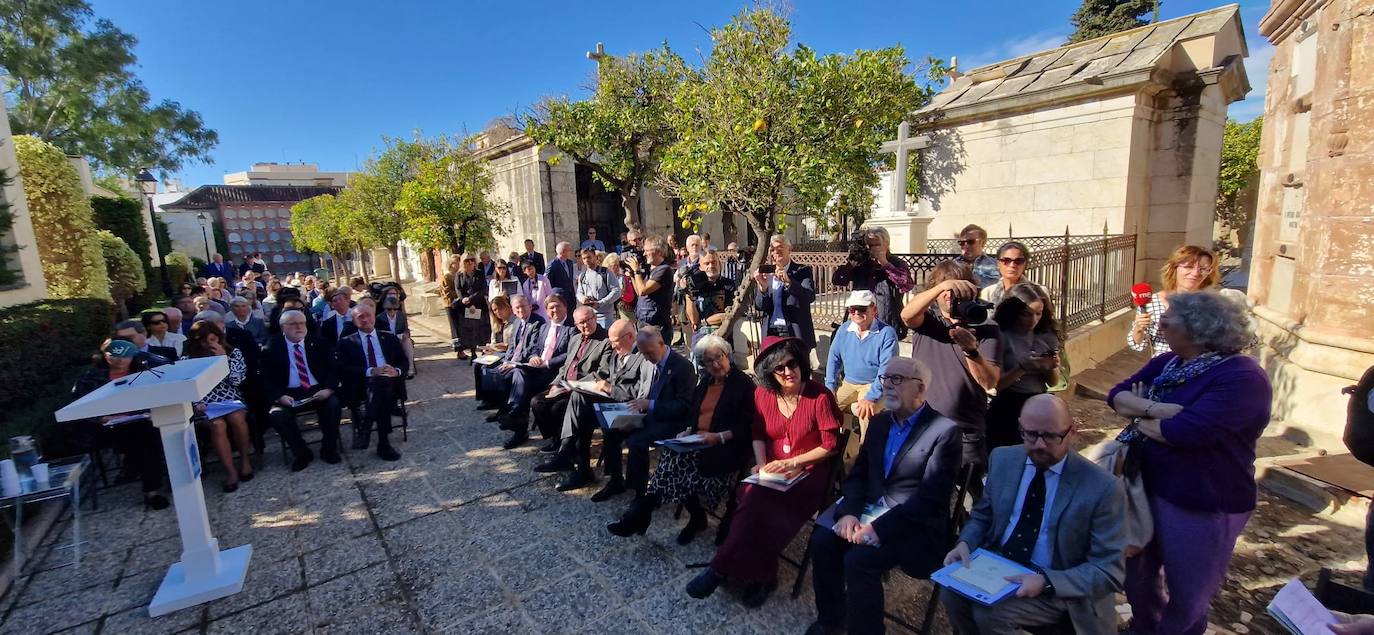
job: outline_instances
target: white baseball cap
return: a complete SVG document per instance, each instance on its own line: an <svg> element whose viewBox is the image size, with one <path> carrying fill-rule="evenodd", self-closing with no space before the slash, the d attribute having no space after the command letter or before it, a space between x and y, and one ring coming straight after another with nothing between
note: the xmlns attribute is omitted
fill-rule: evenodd
<svg viewBox="0 0 1374 635"><path fill-rule="evenodd" d="M845 307L866 307L877 304L874 294L870 291L866 290L857 290L850 293L846 301Z"/></svg>

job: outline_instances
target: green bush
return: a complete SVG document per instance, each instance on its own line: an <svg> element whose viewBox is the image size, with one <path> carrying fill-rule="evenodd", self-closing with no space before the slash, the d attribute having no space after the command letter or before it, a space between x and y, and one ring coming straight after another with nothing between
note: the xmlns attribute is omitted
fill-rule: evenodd
<svg viewBox="0 0 1374 635"><path fill-rule="evenodd" d="M156 267L150 263L150 245L144 219L144 204L137 200L125 197L113 198L93 195L90 199L97 228L109 231L124 241L137 256L145 282L144 289L126 299L125 303L130 314L135 314L151 306L156 300L161 291L161 283Z"/></svg>
<svg viewBox="0 0 1374 635"><path fill-rule="evenodd" d="M176 294L181 284L188 281L193 281L194 270L192 261L185 253L173 251L164 255L167 266L167 274L174 294Z"/></svg>
<svg viewBox="0 0 1374 635"><path fill-rule="evenodd" d="M13 420L14 410L53 393L65 394L72 385L59 383L72 369L89 365L92 355L109 332L115 318L114 305L105 299L77 298L46 301L0 308L0 340L5 343L0 354L0 412L6 412L5 418Z"/></svg>
<svg viewBox="0 0 1374 635"><path fill-rule="evenodd" d="M35 137L23 135L13 138L38 250L47 284L48 296L54 299L77 298L110 299L108 278L100 245L94 234L95 229L90 202L82 188L78 174L61 150Z"/></svg>
<svg viewBox="0 0 1374 635"><path fill-rule="evenodd" d="M101 244L108 275L112 300L118 305L122 305L131 297L145 289L147 284L144 272L144 265L139 261L139 257L124 240L107 230L102 229L95 232Z"/></svg>

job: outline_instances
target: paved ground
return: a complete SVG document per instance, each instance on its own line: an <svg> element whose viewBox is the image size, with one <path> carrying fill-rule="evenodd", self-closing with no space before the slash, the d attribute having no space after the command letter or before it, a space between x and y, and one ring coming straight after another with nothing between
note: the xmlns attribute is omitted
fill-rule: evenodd
<svg viewBox="0 0 1374 635"><path fill-rule="evenodd" d="M80 567L62 566L68 552L44 548L0 602L0 632L156 633L171 632L313 633L515 633L538 632L675 633L802 633L815 615L808 581L796 601L781 592L759 610L744 610L726 587L706 602L688 599L682 587L696 572L685 567L710 558L709 532L687 548L673 542L680 524L661 512L646 538L619 539L604 531L628 503L623 499L599 505L589 502L590 490L567 495L554 491L552 477L541 478L530 469L539 459L533 444L514 453L501 450L502 433L472 410L470 367L454 361L439 340L421 332L419 376L411 385L411 426L400 463L384 463L369 453L351 452L340 466L317 462L301 474L290 474L272 434L256 478L231 495L220 494L218 465L207 467L206 492L213 527L223 547L252 543L255 551L245 590L238 595L152 620L145 608L168 566L180 556L173 512L144 511L132 484L102 491L100 511L84 515L85 537L91 542ZM1360 535L1267 497L1241 542L1233 572L1213 615L1220 632L1277 632L1277 625L1261 613L1264 602L1291 575L1310 577L1322 562L1352 570L1362 566ZM887 586L889 611L919 623L929 585L893 573ZM1083 427L1100 430L1115 423L1100 401L1072 399L1072 408ZM64 521L45 539L49 546L70 536ZM796 567L785 563L779 568L784 589L796 578ZM795 561L804 543L799 536L788 552Z"/></svg>

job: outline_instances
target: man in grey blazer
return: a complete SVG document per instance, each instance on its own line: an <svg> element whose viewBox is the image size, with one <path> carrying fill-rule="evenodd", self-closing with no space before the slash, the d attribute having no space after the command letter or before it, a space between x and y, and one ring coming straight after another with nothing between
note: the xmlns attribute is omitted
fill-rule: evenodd
<svg viewBox="0 0 1374 635"><path fill-rule="evenodd" d="M596 379L598 389L605 397L578 391L571 395L563 423L560 449L552 459L536 466L534 470L541 473L569 472L556 488L561 492L588 486L597 480L590 466L590 446L594 431L600 428L594 406L599 403L627 402L648 397L654 366L635 350L636 332L632 321L621 319L611 325L607 342L612 351L589 379Z"/></svg>
<svg viewBox="0 0 1374 635"><path fill-rule="evenodd" d="M1073 422L1066 405L1057 397L1045 394L1032 397L1024 405L1019 422L1024 445L999 448L991 453L986 489L960 535L960 541L945 558L945 564L968 561L970 552L979 547L997 552L1037 572L1020 576L1020 587L1015 594L987 607L944 588L940 594L957 634L1021 634L1024 627L1055 624L1068 619L1077 633L1116 633L1115 593L1123 589L1125 496L1117 479L1072 450L1074 435Z"/></svg>

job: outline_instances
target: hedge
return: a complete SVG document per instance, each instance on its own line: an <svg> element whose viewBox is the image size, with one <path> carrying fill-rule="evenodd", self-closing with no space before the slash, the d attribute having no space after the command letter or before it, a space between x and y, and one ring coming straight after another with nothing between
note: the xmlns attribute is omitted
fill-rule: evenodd
<svg viewBox="0 0 1374 635"><path fill-rule="evenodd" d="M0 341L5 342L0 354L0 412L4 412L3 418L12 422L17 411L27 405L69 392L71 385L63 381L76 368L88 366L92 355L112 328L115 316L114 305L109 301L91 298L78 298L46 301L0 308ZM51 421L51 411L46 416Z"/></svg>
<svg viewBox="0 0 1374 635"><path fill-rule="evenodd" d="M21 135L13 138L29 212L50 298L56 299L89 297L109 300L110 294L106 268L100 244L94 234L95 229L91 204L82 187L78 174L61 150L33 136Z"/></svg>
<svg viewBox="0 0 1374 635"><path fill-rule="evenodd" d="M112 299L116 304L123 304L130 298L146 288L147 281L144 270L145 265L141 262L139 257L122 238L107 230L102 229L95 232L100 243L107 269Z"/></svg>
<svg viewBox="0 0 1374 635"><path fill-rule="evenodd" d="M182 282L194 281L193 276L195 272L191 258L182 252L171 251L165 255L165 261L167 265L167 273L173 293L176 294Z"/></svg>

